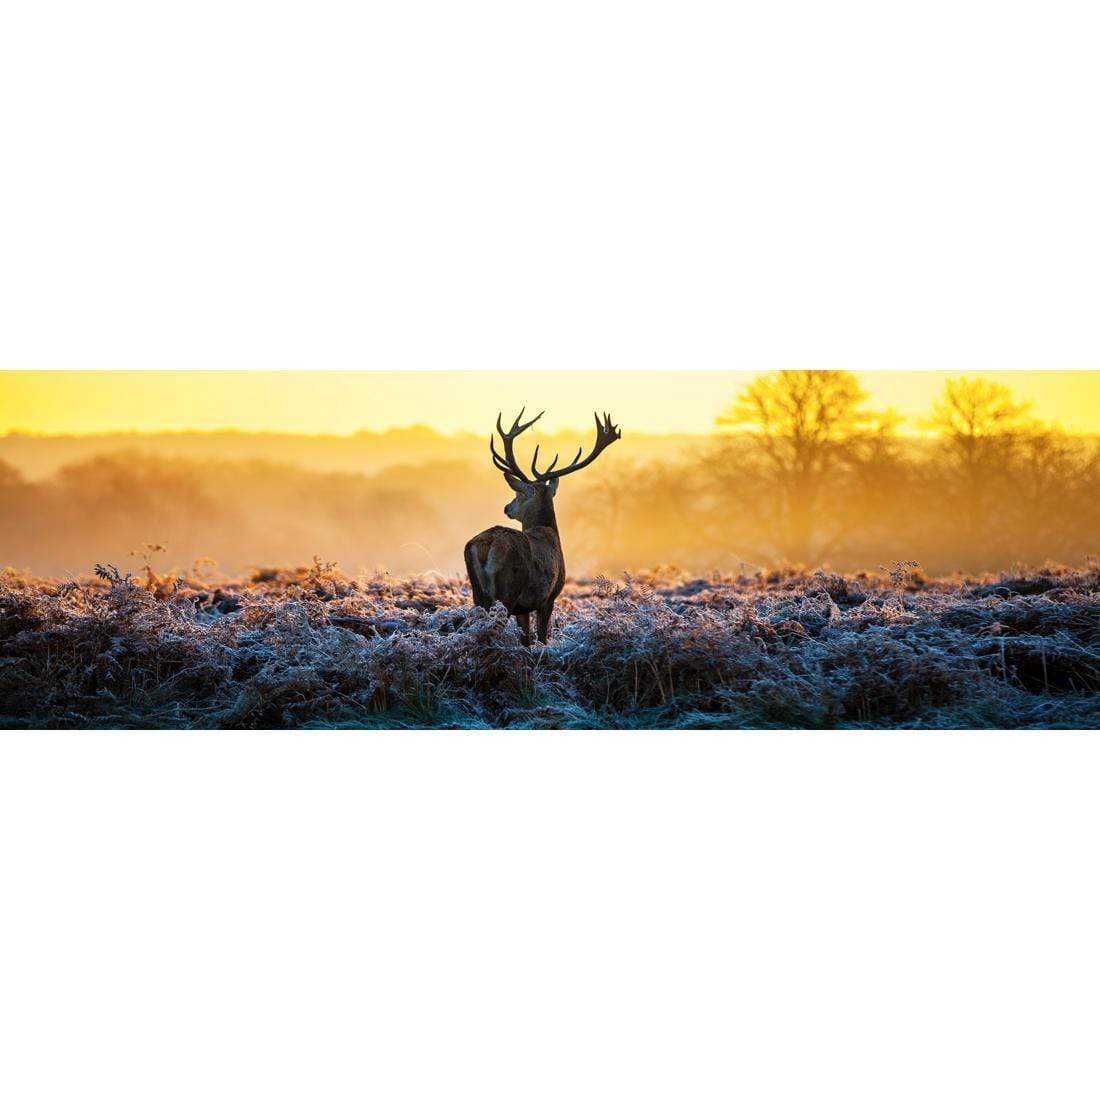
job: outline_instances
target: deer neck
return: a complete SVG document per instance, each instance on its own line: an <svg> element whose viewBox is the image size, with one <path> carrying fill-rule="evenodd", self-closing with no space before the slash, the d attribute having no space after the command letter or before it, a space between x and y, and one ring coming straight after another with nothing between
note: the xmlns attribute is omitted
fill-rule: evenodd
<svg viewBox="0 0 1100 1100"><path fill-rule="evenodd" d="M528 531L542 527L552 528L556 534L558 530L556 517L552 500L548 499L539 503L537 507L531 509L530 513L521 521L523 530Z"/></svg>

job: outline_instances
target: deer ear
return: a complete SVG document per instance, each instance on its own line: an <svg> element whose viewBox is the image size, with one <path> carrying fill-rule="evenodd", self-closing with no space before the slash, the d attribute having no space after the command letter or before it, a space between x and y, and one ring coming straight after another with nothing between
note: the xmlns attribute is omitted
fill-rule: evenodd
<svg viewBox="0 0 1100 1100"><path fill-rule="evenodd" d="M558 477L553 477L546 482L549 493L551 497L555 496L558 487L559 481Z"/></svg>
<svg viewBox="0 0 1100 1100"><path fill-rule="evenodd" d="M509 473L504 473L504 477L507 483L512 490L519 493L525 484L522 480Z"/></svg>

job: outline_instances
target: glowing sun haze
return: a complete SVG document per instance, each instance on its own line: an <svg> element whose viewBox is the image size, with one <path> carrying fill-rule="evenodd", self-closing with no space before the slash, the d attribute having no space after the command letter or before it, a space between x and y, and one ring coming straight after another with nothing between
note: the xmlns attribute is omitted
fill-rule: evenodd
<svg viewBox="0 0 1100 1100"><path fill-rule="evenodd" d="M0 430L48 434L232 430L332 434L423 424L442 432L468 431L484 435L490 430L498 410L512 416L524 404L531 410L546 409L545 431L587 427L594 409L607 409L626 429L645 433L706 432L713 428L715 416L758 371L573 371L496 372L160 371L106 372L0 372ZM1077 432L1100 433L1100 371L1032 371L1024 372L971 372L969 376L1004 382L1020 399L1032 402L1034 415ZM860 372L859 377L874 407L893 407L907 419L905 429L915 430L952 371Z"/></svg>

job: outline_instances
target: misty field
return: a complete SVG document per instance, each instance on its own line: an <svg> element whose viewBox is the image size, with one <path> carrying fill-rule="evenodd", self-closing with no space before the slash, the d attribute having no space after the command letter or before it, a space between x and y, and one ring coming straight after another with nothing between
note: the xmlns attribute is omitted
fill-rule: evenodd
<svg viewBox="0 0 1100 1100"><path fill-rule="evenodd" d="M789 574L689 577L666 571L612 581L603 578L569 583L558 603L550 646L525 649L499 604L491 612L472 608L467 583L439 576L401 579L382 574L347 577L325 562L294 570L260 570L241 582L145 573L133 578L102 566L95 576L61 583L7 571L0 575L0 726L8 728L665 728L1100 727L1100 570L1049 569L990 577L929 581L905 563L879 575Z"/></svg>

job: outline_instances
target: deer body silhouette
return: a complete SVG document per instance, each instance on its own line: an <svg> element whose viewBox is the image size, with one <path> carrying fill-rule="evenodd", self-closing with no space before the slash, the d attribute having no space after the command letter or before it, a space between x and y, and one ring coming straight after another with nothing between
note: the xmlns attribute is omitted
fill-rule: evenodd
<svg viewBox="0 0 1100 1100"><path fill-rule="evenodd" d="M520 522L522 530L496 525L475 536L465 546L464 555L475 605L489 609L497 600L515 617L520 628L524 645L530 645L530 614L536 614L538 641L547 642L554 603L565 582L565 564L553 502L560 478L584 468L622 434L605 412L603 420L595 413L596 441L590 454L581 461L581 449L571 464L558 470L558 455L542 473L537 468L539 447L535 447L530 477L519 467L514 454L514 439L538 420L543 413L522 424L523 409L510 430L504 431L499 414L496 427L503 444L504 456L498 455L492 436L489 443L493 461L516 496L504 509L506 516Z"/></svg>

